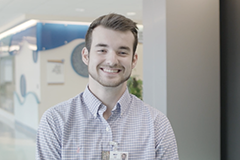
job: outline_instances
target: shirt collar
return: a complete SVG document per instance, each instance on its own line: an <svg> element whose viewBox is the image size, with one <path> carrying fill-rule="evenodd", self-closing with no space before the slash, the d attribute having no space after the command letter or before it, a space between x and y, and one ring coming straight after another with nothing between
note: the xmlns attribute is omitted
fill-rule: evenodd
<svg viewBox="0 0 240 160"><path fill-rule="evenodd" d="M97 117L97 115L99 108L102 104L102 102L94 95L93 94L89 89L88 86L85 89L85 90L83 94L83 100L85 104L88 108L89 110L96 119ZM131 101L131 97L127 87L124 93L118 101L116 105L117 106L119 105L120 107L121 115L125 112L129 105Z"/></svg>
<svg viewBox="0 0 240 160"><path fill-rule="evenodd" d="M85 104L88 108L89 110L96 119L97 115L98 110L102 103L97 97L92 94L88 87L88 85L85 89L85 90L83 94L83 100Z"/></svg>
<svg viewBox="0 0 240 160"><path fill-rule="evenodd" d="M128 88L127 88L124 93L118 101L118 103L121 109L121 115L123 115L127 108L129 108L130 105L129 105L131 101L131 96L128 90Z"/></svg>

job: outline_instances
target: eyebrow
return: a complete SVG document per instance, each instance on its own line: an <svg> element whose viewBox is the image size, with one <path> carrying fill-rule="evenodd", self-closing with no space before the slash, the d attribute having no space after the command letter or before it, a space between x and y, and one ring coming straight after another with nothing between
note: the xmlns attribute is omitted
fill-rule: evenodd
<svg viewBox="0 0 240 160"><path fill-rule="evenodd" d="M107 46L109 45L100 43L95 46L97 47L109 47Z"/></svg>
<svg viewBox="0 0 240 160"><path fill-rule="evenodd" d="M106 44L100 43L95 46L97 47L110 47ZM120 46L119 49L122 49L130 51L132 50L128 47L126 46Z"/></svg>
<svg viewBox="0 0 240 160"><path fill-rule="evenodd" d="M121 49L122 49L130 51L131 49L130 48L125 46L122 46L118 48Z"/></svg>

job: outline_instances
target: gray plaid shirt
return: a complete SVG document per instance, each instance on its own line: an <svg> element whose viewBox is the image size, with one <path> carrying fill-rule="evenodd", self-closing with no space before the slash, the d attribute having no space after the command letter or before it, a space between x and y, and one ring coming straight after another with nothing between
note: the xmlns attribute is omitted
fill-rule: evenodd
<svg viewBox="0 0 240 160"><path fill-rule="evenodd" d="M47 110L42 117L40 123L37 136L37 150L36 159L45 160L91 160L101 160L102 151L113 151L113 146L108 142L115 141L118 145L117 151L128 152L129 160L152 160L156 159L167 160L179 160L175 137L171 126L166 116L156 109L149 106L133 95L129 94L128 90L126 90L112 111L112 114L108 120L104 119L103 114L107 107L89 91L88 87L86 87L85 91L79 95L55 106Z"/></svg>

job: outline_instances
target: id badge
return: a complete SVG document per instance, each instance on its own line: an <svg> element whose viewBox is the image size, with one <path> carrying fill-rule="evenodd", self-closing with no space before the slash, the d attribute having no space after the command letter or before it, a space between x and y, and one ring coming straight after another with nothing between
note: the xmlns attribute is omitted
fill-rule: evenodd
<svg viewBox="0 0 240 160"><path fill-rule="evenodd" d="M103 151L102 154L102 160L128 160L128 152L113 151Z"/></svg>

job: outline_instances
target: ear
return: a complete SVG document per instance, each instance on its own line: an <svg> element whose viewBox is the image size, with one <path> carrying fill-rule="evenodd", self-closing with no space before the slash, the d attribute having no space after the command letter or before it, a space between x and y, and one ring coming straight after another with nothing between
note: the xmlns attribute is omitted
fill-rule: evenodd
<svg viewBox="0 0 240 160"><path fill-rule="evenodd" d="M136 52L133 57L132 64L133 64L132 67L133 69L136 65L138 60L138 56Z"/></svg>
<svg viewBox="0 0 240 160"><path fill-rule="evenodd" d="M88 51L86 47L85 46L82 50L82 61L87 65L88 65L89 59L89 55Z"/></svg>

